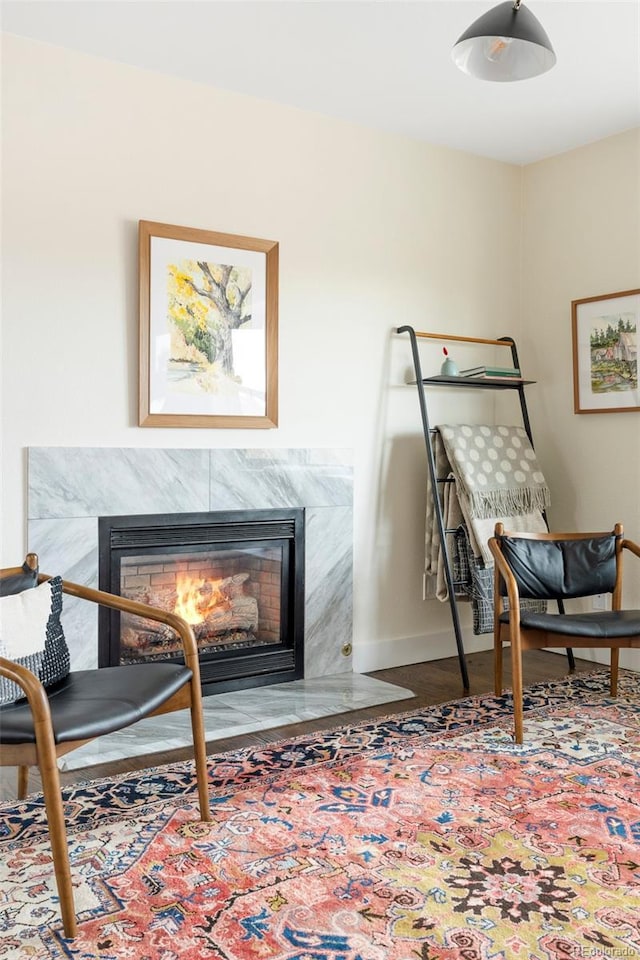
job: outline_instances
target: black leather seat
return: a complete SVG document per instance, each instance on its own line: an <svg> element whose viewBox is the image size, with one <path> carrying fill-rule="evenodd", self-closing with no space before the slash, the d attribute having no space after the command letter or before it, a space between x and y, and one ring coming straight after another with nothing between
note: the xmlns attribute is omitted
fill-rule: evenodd
<svg viewBox="0 0 640 960"><path fill-rule="evenodd" d="M529 613L521 612L520 617L520 629L535 630L549 630L560 638L583 637L594 639L607 639L626 638L638 631L640 619L640 610L623 610L621 611L595 611L590 613L566 614L561 617L555 614ZM506 612L500 616L500 623L509 624L509 616Z"/></svg>
<svg viewBox="0 0 640 960"><path fill-rule="evenodd" d="M54 740L56 744L83 739L92 739L122 729L153 713L191 680L193 671L184 666L162 663L149 663L73 672L47 691ZM0 744L36 743L33 715L28 701L24 699L0 707Z"/></svg>

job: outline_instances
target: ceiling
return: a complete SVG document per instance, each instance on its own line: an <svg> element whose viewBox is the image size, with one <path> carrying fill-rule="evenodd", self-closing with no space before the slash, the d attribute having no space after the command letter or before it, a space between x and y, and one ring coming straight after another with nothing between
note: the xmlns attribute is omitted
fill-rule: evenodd
<svg viewBox="0 0 640 960"><path fill-rule="evenodd" d="M548 33L557 54L557 65L546 75L517 83L492 83L470 79L453 65L449 51L461 32L497 0L279 0L2 0L2 31L365 125L374 128L516 164L526 164L640 125L640 0L524 0Z"/></svg>

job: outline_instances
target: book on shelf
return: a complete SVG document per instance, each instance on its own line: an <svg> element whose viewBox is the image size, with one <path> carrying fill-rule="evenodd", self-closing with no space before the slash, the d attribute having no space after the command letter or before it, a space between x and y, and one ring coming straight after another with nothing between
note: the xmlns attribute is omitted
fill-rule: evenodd
<svg viewBox="0 0 640 960"><path fill-rule="evenodd" d="M500 377L520 379L522 374L519 368L511 367L502 367L482 365L460 371L460 377L484 377L495 378Z"/></svg>

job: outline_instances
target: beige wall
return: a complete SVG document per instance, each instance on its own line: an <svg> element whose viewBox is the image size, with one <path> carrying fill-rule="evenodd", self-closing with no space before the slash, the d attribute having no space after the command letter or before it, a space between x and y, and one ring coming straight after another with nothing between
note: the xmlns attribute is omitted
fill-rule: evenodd
<svg viewBox="0 0 640 960"><path fill-rule="evenodd" d="M30 445L351 447L355 466L355 668L362 670L454 654L448 606L422 599L425 458L415 390L402 384L409 357L408 342L392 333L396 325L409 322L420 329L494 337L515 334L525 372L539 382L529 392L533 436L554 495L551 519L555 526L604 528L621 518L632 536L640 539L640 414L577 416L572 413L570 300L639 286L639 139L636 131L522 169L380 133L316 115L7 36L3 39L3 282L2 563L16 563L25 548L25 449ZM143 430L137 427L137 220L148 219L279 240L280 246L280 427L272 431ZM487 395L481 403L444 391L431 396L432 422L479 422L496 415ZM490 637L472 638L467 610L462 610L469 651L490 645ZM425 347L425 371L436 373L441 357L437 345ZM518 409L508 406L499 415L513 421ZM477 361L460 350L459 361Z"/></svg>
<svg viewBox="0 0 640 960"><path fill-rule="evenodd" d="M635 130L523 168L523 259L522 320L518 338L540 384L530 392L530 406L539 453L552 490L551 524L555 529L609 529L615 521L623 521L628 536L640 542L640 412L578 415L573 413L571 300L640 288L640 131ZM640 607L640 563L630 557L627 564L626 602ZM621 662L640 670L640 652L624 652Z"/></svg>
<svg viewBox="0 0 640 960"><path fill-rule="evenodd" d="M423 329L498 335L510 331L518 311L520 246L520 169L376 132L328 118L7 36L3 52L3 456L2 563L16 563L25 550L25 449L30 445L352 447L355 467L355 668L366 669L454 654L448 607L422 599L425 457L414 390L401 385L409 357L408 343L391 332L396 324L410 322ZM137 425L137 220L146 219L279 240L280 246L280 427L272 431L139 429ZM435 419L455 420L468 415L457 398L437 398ZM487 645L487 636L469 640L469 650ZM427 362L435 373L442 357L437 352Z"/></svg>

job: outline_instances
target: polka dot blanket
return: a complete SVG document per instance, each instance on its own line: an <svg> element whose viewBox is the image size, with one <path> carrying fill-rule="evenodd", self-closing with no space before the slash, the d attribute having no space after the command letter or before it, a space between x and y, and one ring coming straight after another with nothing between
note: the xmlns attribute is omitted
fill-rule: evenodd
<svg viewBox="0 0 640 960"><path fill-rule="evenodd" d="M549 490L535 453L524 429L518 426L494 425L441 425L439 428L446 454L459 488L459 494L467 500L471 516L479 519L526 514L547 509L550 502Z"/></svg>

